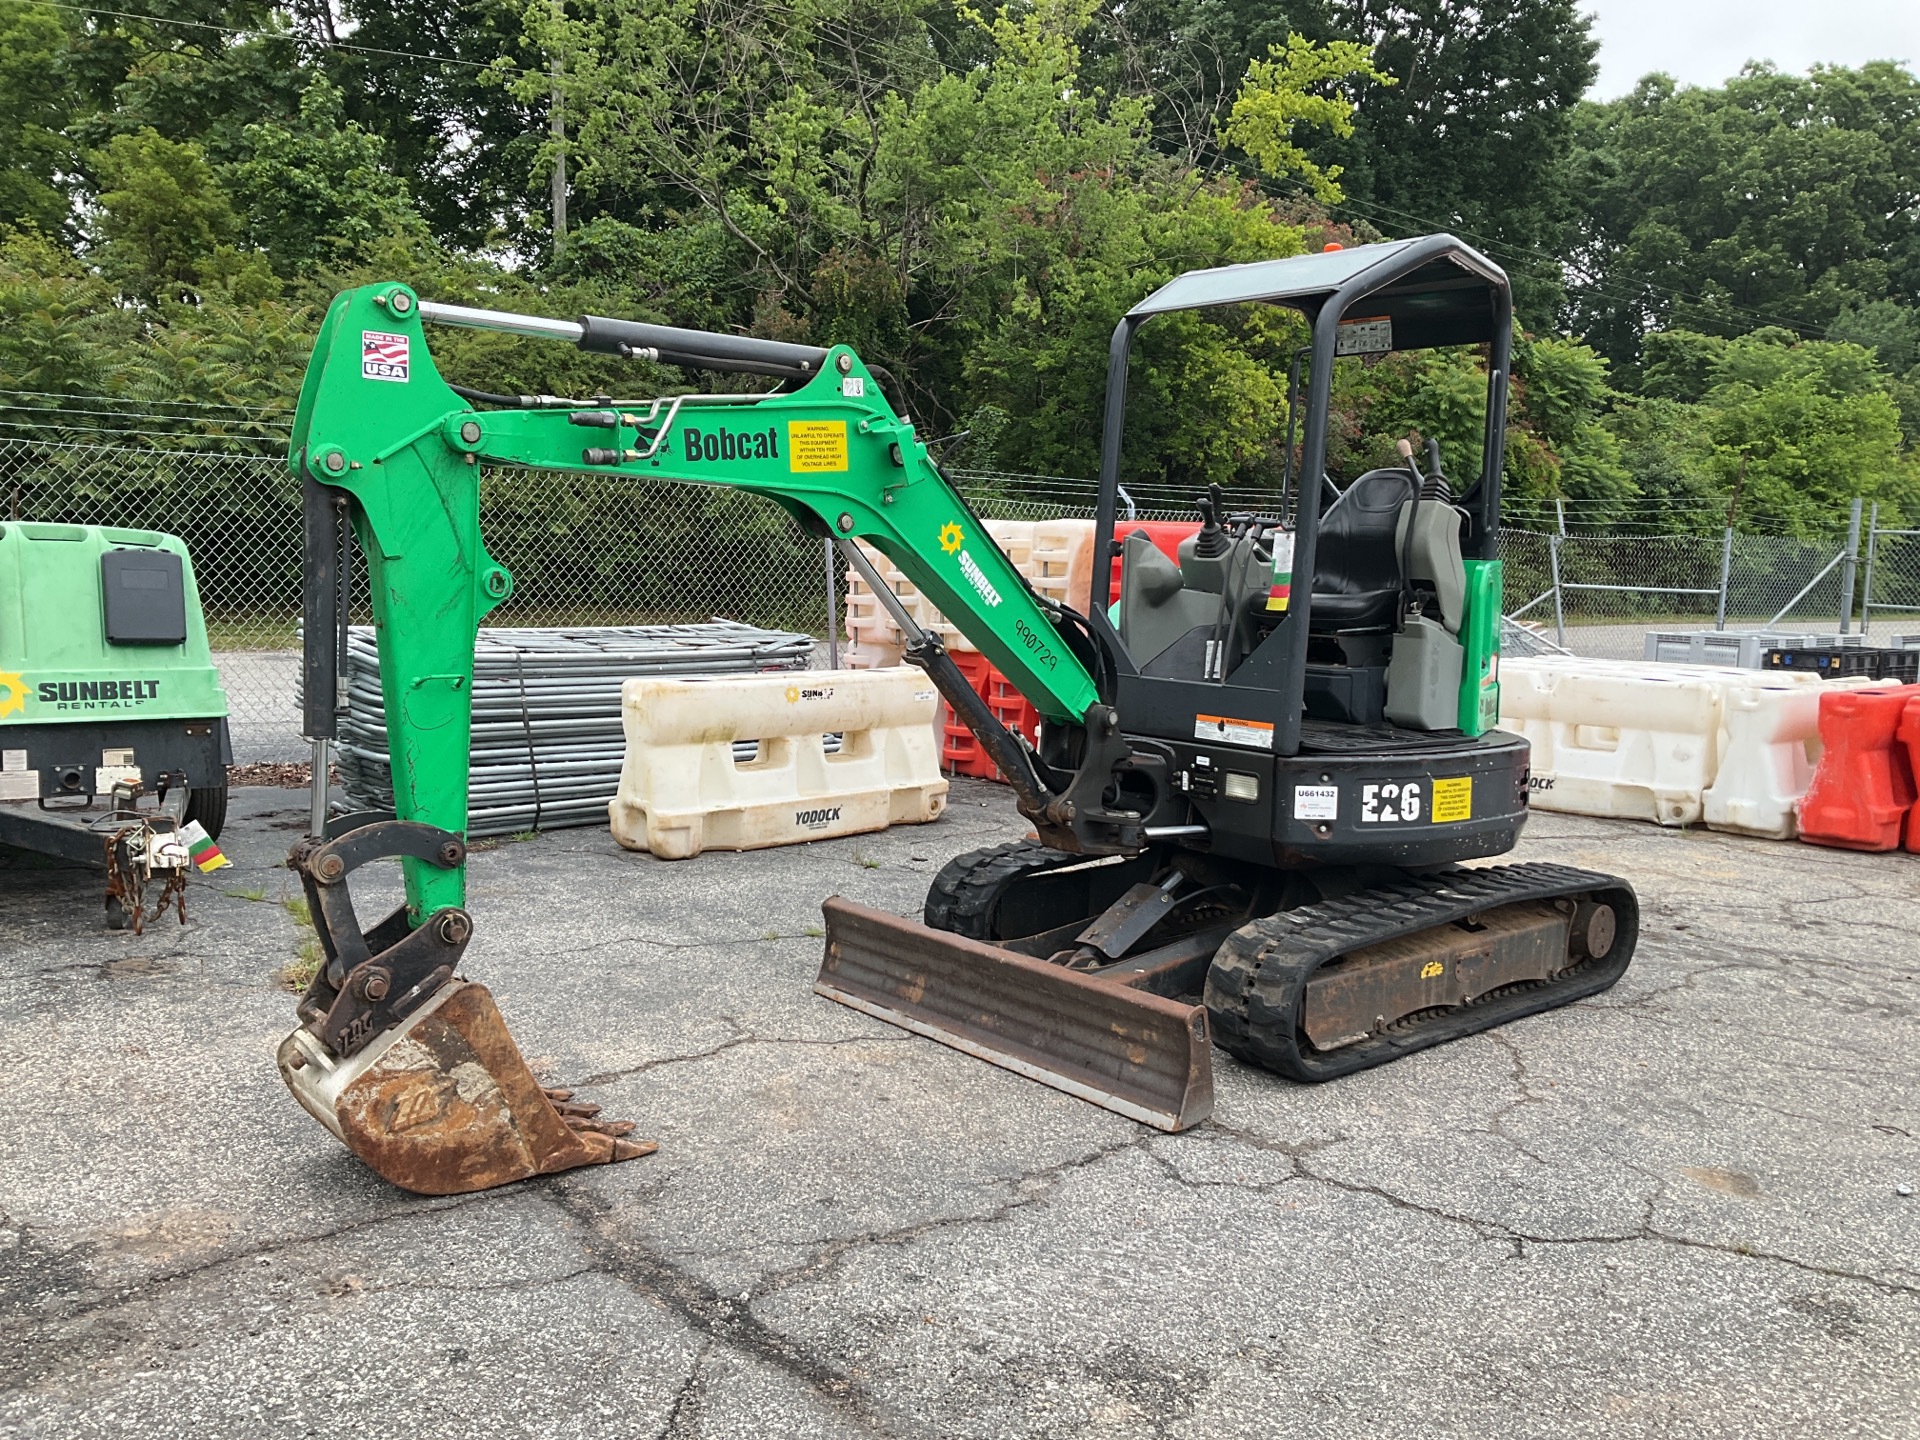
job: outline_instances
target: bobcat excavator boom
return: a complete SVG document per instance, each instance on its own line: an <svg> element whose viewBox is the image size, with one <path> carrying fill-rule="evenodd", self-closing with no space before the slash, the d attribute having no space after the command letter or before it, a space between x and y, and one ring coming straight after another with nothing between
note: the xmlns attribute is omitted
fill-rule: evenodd
<svg viewBox="0 0 1920 1440"><path fill-rule="evenodd" d="M947 614L966 617L970 636L1052 720L1077 729L1091 720L1111 751L1118 737L1085 664L1091 641L1034 594L937 470L911 424L886 400L879 376L846 347L824 349L592 317L559 321L422 302L404 285L383 283L339 295L328 311L302 389L291 456L306 499L305 731L316 740L335 734L344 642L348 524L364 559L374 615L397 814L340 816L297 847L290 862L304 884L326 959L299 1004L300 1025L281 1046L281 1072L303 1106L394 1184L426 1193L456 1193L645 1153L626 1122L600 1121L595 1107L539 1085L525 1066L487 990L454 975L473 930L464 891L474 641L482 619L513 593L511 575L485 552L478 516L482 464L730 485L772 498L840 549L891 600L853 538L884 552ZM495 396L457 391L440 379L424 339L423 323L476 327L571 341L585 350L784 379L779 390L617 401ZM900 611L917 662L984 737L1036 826L1062 843L1120 850L1139 845L1138 816L1110 814L1001 727L940 646ZM407 903L369 928L354 913L347 880L361 865L398 856Z"/></svg>
<svg viewBox="0 0 1920 1440"><path fill-rule="evenodd" d="M398 814L337 817L293 852L326 954L279 1059L298 1100L376 1171L406 1189L447 1194L650 1151L589 1104L537 1084L484 988L455 975L473 925L463 906L473 650L479 622L512 593L512 577L485 552L478 519L481 466L500 465L729 486L766 496L835 545L901 625L907 651L995 760L1036 837L956 858L933 883L922 925L830 897L818 993L1147 1123L1179 1131L1212 1111L1211 1043L1296 1080L1322 1081L1605 989L1626 969L1638 929L1633 890L1616 878L1544 864L1461 870L1456 862L1511 850L1526 812L1527 742L1496 730L1500 564L1495 555L1511 314L1505 274L1458 239L1433 237L1183 275L1134 308L1116 330L1109 372L1096 555L1126 558L1114 617L1096 587L1087 616L1037 597L934 463L887 374L842 345L822 348L593 317L567 321L434 304L391 282L342 293L329 309L302 390L291 456L306 502L306 732L331 737L344 643L346 527L366 559ZM1141 535L1114 536L1130 345L1154 314L1240 303L1287 304L1311 321L1297 515L1225 515L1217 491L1175 565ZM1323 475L1334 362L1348 354L1481 343L1489 362L1485 441L1475 482L1456 501L1436 448L1338 487ZM689 369L774 376L775 389L628 400L496 395L444 383L423 339L427 323L499 330ZM1042 714L1037 747L1007 730L852 541L881 551ZM356 919L346 880L380 857L401 859L407 902L371 928Z"/></svg>

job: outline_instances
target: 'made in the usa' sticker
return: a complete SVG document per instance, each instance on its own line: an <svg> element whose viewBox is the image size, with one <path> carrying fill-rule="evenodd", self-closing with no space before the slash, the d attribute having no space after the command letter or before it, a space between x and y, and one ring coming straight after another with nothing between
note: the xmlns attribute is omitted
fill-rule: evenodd
<svg viewBox="0 0 1920 1440"><path fill-rule="evenodd" d="M410 362L410 339L407 335L367 330L362 332L362 378L367 379L405 383L409 380Z"/></svg>

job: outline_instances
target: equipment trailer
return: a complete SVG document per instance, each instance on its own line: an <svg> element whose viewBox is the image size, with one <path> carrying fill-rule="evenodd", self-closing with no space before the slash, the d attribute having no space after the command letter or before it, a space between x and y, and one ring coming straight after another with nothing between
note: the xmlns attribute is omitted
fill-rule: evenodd
<svg viewBox="0 0 1920 1440"><path fill-rule="evenodd" d="M1125 556L1117 613L1080 614L1036 596L935 465L886 375L851 352L592 317L562 321L422 302L402 284L343 293L331 306L302 391L291 460L307 495L307 733L332 735L343 514L368 563L399 814L308 838L294 854L327 957L280 1052L283 1074L303 1105L381 1174L406 1188L444 1194L648 1152L566 1093L540 1090L484 989L454 977L473 924L462 908L472 650L478 623L513 587L478 533L478 471L487 463L727 485L768 497L838 546L908 636L907 650L997 762L1036 838L958 857L933 882L922 925L831 898L819 993L1158 1127L1179 1131L1211 1112L1211 1042L1294 1080L1321 1081L1606 989L1629 963L1637 935L1637 902L1621 879L1557 866L1460 867L1511 850L1526 814L1528 744L1498 730L1499 512L1512 311L1506 275L1465 243L1444 235L1185 274L1146 298L1115 329L1109 364L1095 556ZM1310 322L1297 516L1224 515L1215 491L1176 563L1114 524L1130 350L1140 327L1161 314L1252 302L1292 306ZM1323 474L1336 357L1455 345L1484 345L1489 364L1485 431L1474 480L1456 500L1435 447L1337 486ZM424 343L424 321L564 340L594 352L780 379L771 391L595 402L462 391L440 381ZM853 540L878 548L1041 712L1037 749L1001 725L944 651L900 606ZM357 866L402 856L408 903L363 931L345 889Z"/></svg>
<svg viewBox="0 0 1920 1440"><path fill-rule="evenodd" d="M196 821L213 838L224 824L231 753L225 695L211 657L191 561L180 538L148 531L83 525L10 521L0 524L0 843L109 871L106 919L110 928L141 924L139 893L151 858L181 862L159 867L185 870L180 854L150 856L146 841Z"/></svg>

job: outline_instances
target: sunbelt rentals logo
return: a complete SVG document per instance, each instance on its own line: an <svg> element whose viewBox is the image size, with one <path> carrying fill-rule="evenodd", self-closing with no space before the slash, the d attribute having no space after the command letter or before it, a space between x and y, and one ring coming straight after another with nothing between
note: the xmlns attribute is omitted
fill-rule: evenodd
<svg viewBox="0 0 1920 1440"><path fill-rule="evenodd" d="M990 608L1000 606L1001 598L996 588L966 549L964 531L957 522L947 522L939 533L938 542L942 550L949 555L957 554L959 567L984 604Z"/></svg>
<svg viewBox="0 0 1920 1440"><path fill-rule="evenodd" d="M0 719L24 710L30 691L19 672L0 672Z"/></svg>

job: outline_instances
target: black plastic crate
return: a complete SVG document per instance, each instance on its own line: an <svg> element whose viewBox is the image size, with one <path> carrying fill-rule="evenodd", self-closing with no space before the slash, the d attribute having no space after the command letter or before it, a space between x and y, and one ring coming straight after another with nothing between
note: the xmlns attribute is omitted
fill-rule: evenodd
<svg viewBox="0 0 1920 1440"><path fill-rule="evenodd" d="M1764 668L1815 672L1827 678L1862 677L1912 683L1920 682L1920 651L1879 647L1770 649L1765 653Z"/></svg>

